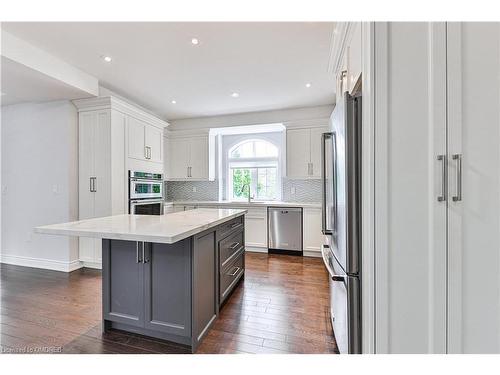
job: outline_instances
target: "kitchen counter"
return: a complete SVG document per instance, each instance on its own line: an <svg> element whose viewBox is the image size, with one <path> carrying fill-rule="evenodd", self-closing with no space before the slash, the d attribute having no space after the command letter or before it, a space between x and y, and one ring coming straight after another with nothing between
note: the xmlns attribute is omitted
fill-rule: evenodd
<svg viewBox="0 0 500 375"><path fill-rule="evenodd" d="M102 238L102 308L103 330L117 329L187 345L194 352L217 318L224 302L244 277L245 265L245 250L244 239L246 210L226 209L200 209L163 215L120 215L45 226L35 228L35 232L48 234Z"/></svg>
<svg viewBox="0 0 500 375"><path fill-rule="evenodd" d="M248 208L255 207L298 207L317 208L321 208L321 202L294 202L272 201L253 201L249 203L245 201L191 201L187 201L179 201L165 202L166 205L185 205L208 206L217 206L240 207Z"/></svg>
<svg viewBox="0 0 500 375"><path fill-rule="evenodd" d="M200 209L195 211L186 211L178 212L167 215L119 215L37 227L34 232L48 234L101 238L120 240L141 241L171 244L196 234L246 213L243 209Z"/></svg>

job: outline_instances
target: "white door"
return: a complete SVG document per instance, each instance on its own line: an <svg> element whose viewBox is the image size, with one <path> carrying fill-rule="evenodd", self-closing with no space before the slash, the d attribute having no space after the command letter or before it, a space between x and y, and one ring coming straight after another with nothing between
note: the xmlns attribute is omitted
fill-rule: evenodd
<svg viewBox="0 0 500 375"><path fill-rule="evenodd" d="M94 159L95 155L94 148L95 150L94 138L96 115L94 112L84 112L79 114L79 219L81 220L94 217L94 208L95 206L93 188L93 179L95 176Z"/></svg>
<svg viewBox="0 0 500 375"><path fill-rule="evenodd" d="M449 200L449 232L448 269L449 274L448 307L448 351L452 353L500 353L500 114L500 25L496 23L450 23L448 27L448 105L449 185L449 195L456 198ZM460 159L453 159L451 155L461 155L461 180L458 175ZM461 183L461 198L459 195Z"/></svg>
<svg viewBox="0 0 500 375"><path fill-rule="evenodd" d="M162 130L152 126L146 125L145 128L145 145L150 148L149 160L155 162L162 162L163 134Z"/></svg>
<svg viewBox="0 0 500 375"><path fill-rule="evenodd" d="M310 176L312 177L321 178L321 138L323 133L327 131L327 128L312 128L310 131L310 161L311 159ZM318 202L322 197L317 197Z"/></svg>
<svg viewBox="0 0 500 375"><path fill-rule="evenodd" d="M128 157L141 160L145 160L145 130L146 124L143 122L133 117L129 117L128 122Z"/></svg>
<svg viewBox="0 0 500 375"><path fill-rule="evenodd" d="M190 154L189 166L191 167L190 172L190 177L197 179L208 179L208 138L204 137L196 137L191 139Z"/></svg>
<svg viewBox="0 0 500 375"><path fill-rule="evenodd" d="M169 151L169 156L170 174L169 178L181 179L187 179L188 175L189 160L190 148L190 138L171 138L169 141L170 150Z"/></svg>
<svg viewBox="0 0 500 375"><path fill-rule="evenodd" d="M446 154L446 32L444 23L375 23L375 93L377 100L375 110L375 223L376 273L375 297L376 353L444 353L446 348L446 201L437 201L443 185L442 174L442 163L436 156Z"/></svg>
<svg viewBox="0 0 500 375"><path fill-rule="evenodd" d="M311 134L310 129L291 129L286 131L287 145L287 177L292 178L300 178L309 177L310 173L310 138Z"/></svg>
<svg viewBox="0 0 500 375"><path fill-rule="evenodd" d="M94 156L95 182L94 190L95 200L94 217L102 217L111 215L112 211L111 185L111 151L110 110L105 111L101 111L95 114L94 129Z"/></svg>

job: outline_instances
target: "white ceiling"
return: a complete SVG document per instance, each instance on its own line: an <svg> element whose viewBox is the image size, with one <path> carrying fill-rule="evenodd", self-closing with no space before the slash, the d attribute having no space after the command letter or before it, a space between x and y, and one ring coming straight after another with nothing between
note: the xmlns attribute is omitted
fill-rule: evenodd
<svg viewBox="0 0 500 375"><path fill-rule="evenodd" d="M2 106L26 102L40 102L60 100L70 98L74 99L88 97L88 93L54 78L41 73L24 65L2 56L0 61L1 69L1 91L3 94L0 100Z"/></svg>
<svg viewBox="0 0 500 375"><path fill-rule="evenodd" d="M101 85L136 102L167 119L174 119L330 104L334 102L335 80L327 71L333 23L114 23L110 22L98 23L24 23L1 23L3 29L98 78ZM114 58L110 64L101 59L105 54ZM201 42L196 47L190 42L194 36ZM237 98L231 97L231 92L237 92L241 95ZM312 83L310 88L304 87L307 82Z"/></svg>

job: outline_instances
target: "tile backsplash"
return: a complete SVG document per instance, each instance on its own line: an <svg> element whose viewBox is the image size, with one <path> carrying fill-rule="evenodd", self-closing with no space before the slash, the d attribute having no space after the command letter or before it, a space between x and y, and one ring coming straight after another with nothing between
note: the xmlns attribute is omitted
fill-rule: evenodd
<svg viewBox="0 0 500 375"><path fill-rule="evenodd" d="M166 201L182 201L186 200L205 201L214 201L218 200L219 185L219 181L169 181L165 183ZM321 202L321 180L300 180L283 178L282 183L282 200L286 202Z"/></svg>

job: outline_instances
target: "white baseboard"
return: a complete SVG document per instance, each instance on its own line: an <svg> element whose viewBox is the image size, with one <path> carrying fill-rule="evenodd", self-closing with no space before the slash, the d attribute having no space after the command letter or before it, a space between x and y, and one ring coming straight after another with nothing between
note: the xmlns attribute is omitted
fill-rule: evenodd
<svg viewBox="0 0 500 375"><path fill-rule="evenodd" d="M82 267L81 261L77 260L69 262L46 259L12 255L0 254L0 262L2 263L20 266L37 268L51 270L66 272L70 272Z"/></svg>
<svg viewBox="0 0 500 375"><path fill-rule="evenodd" d="M81 261L82 267L96 269L102 269L102 263L98 262Z"/></svg>
<svg viewBox="0 0 500 375"><path fill-rule="evenodd" d="M322 257L321 251L320 250L316 251L312 250L304 250L303 252L303 256L310 257Z"/></svg>
<svg viewBox="0 0 500 375"><path fill-rule="evenodd" d="M264 253L268 253L268 249L267 248L257 247L249 246L245 246L245 251L250 252Z"/></svg>

